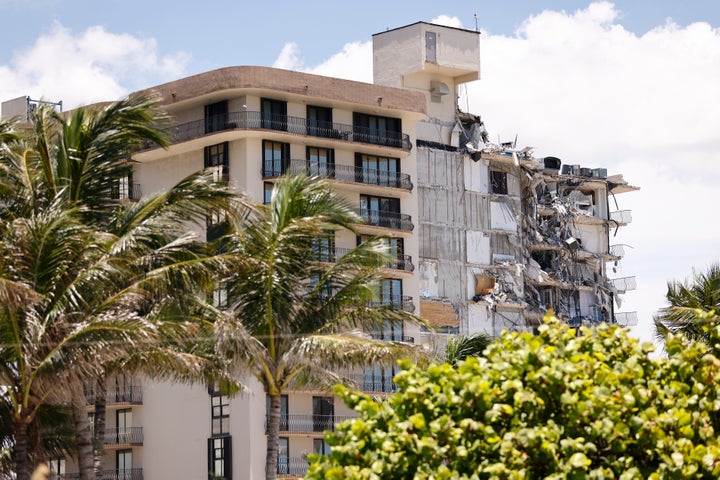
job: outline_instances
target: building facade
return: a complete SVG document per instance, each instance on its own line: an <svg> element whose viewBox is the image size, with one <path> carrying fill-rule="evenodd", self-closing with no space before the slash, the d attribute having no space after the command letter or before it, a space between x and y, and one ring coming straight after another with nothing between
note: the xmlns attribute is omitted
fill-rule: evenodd
<svg viewBox="0 0 720 480"><path fill-rule="evenodd" d="M624 254L623 246L610 242L615 231L631 221L629 212L616 207L618 194L638 189L604 169L564 163L556 157L534 158L531 149L490 143L480 115L459 111L457 99L462 84L480 79L479 32L421 22L373 35L374 85L264 67L228 67L177 80L146 90L159 95L172 118L170 147L166 150L150 145L135 154L133 175L121 182L116 197L130 201L164 189L202 168L212 168L232 186L256 201L268 201L275 181L287 172L306 172L328 179L336 191L356 205L363 220L360 238L348 231L340 232L321 249L330 262L367 235L385 235L396 259L386 266L378 300L418 314L436 326L439 333L486 333L497 336L505 328L532 331L548 308L572 324L607 322L633 324L633 314L616 312L620 294L634 287L634 278L611 278L608 274ZM266 399L259 384L248 378L249 391L231 398L204 386L187 386L119 375L111 383L107 395L106 479L218 478L264 479ZM321 433L353 413L324 390L292 391L283 397L278 473L282 477L301 477L307 469L305 454L328 452ZM369 368L353 374L360 388L379 397L393 391L392 371ZM437 345L439 335L405 326L387 334L386 339ZM59 473L78 471L70 458L52 464ZM214 236L212 217L205 226L197 226L198 235ZM23 102L7 104L14 111Z"/></svg>

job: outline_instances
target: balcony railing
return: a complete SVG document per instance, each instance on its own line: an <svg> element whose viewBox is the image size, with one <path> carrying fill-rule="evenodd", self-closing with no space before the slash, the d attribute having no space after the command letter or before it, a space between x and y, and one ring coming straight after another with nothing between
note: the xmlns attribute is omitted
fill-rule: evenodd
<svg viewBox="0 0 720 480"><path fill-rule="evenodd" d="M110 198L114 200L139 200L142 196L141 187L139 183L131 183L133 184L122 185L124 186L117 185L113 186L110 191Z"/></svg>
<svg viewBox="0 0 720 480"><path fill-rule="evenodd" d="M334 263L351 251L353 249L337 247L333 249L318 248L316 254L316 260L330 263ZM415 268L410 255L398 254L385 264L384 263L384 268L409 272L413 272Z"/></svg>
<svg viewBox="0 0 720 480"><path fill-rule="evenodd" d="M637 312L619 312L615 314L615 320L618 325L626 327L631 326L636 326L638 323L638 317Z"/></svg>
<svg viewBox="0 0 720 480"><path fill-rule="evenodd" d="M406 343L415 343L414 337L408 336L397 336L390 333L386 334L380 333L373 333L370 337L374 340L390 341L394 341Z"/></svg>
<svg viewBox="0 0 720 480"><path fill-rule="evenodd" d="M277 474L280 475L299 476L303 476L307 474L309 463L305 458L293 457L287 457L279 456L278 459Z"/></svg>
<svg viewBox="0 0 720 480"><path fill-rule="evenodd" d="M262 172L263 178L270 178L284 175L288 171L294 175L304 173L310 176L314 176L342 181L393 188L398 188L411 191L413 187L409 174L397 172L390 172L374 169L346 165L328 164L320 164L300 159L293 159L289 161L264 161Z"/></svg>
<svg viewBox="0 0 720 480"><path fill-rule="evenodd" d="M610 212L610 220L619 224L624 225L631 223L632 219L631 210L620 210L618 211Z"/></svg>
<svg viewBox="0 0 720 480"><path fill-rule="evenodd" d="M108 388L106 395L106 404L121 403L142 404L143 400L143 391L142 386L135 385L118 388ZM86 397L88 405L93 405L95 402L95 395L93 391L86 392Z"/></svg>
<svg viewBox="0 0 720 480"><path fill-rule="evenodd" d="M359 373L351 373L343 372L341 375L356 384L358 388L363 391L381 393L381 392L392 393L396 392L398 387L394 382L392 382L391 376L385 377L378 375Z"/></svg>
<svg viewBox="0 0 720 480"><path fill-rule="evenodd" d="M364 208L360 208L357 212L363 220L364 224L369 225L405 231L412 231L414 228L410 215L395 212L379 210L373 210Z"/></svg>
<svg viewBox="0 0 720 480"><path fill-rule="evenodd" d="M97 480L143 480L143 470L140 468L133 468L131 469L107 470L103 470ZM60 476L61 475L50 476L51 480L58 480L62 479L69 480L76 480L80 479L80 473L70 473Z"/></svg>
<svg viewBox="0 0 720 480"><path fill-rule="evenodd" d="M138 445L142 445L144 440L143 435L143 427L125 427L123 428L107 428L105 433L104 442L105 445L123 444Z"/></svg>
<svg viewBox="0 0 720 480"><path fill-rule="evenodd" d="M611 245L609 249L609 253L613 256L619 258L623 258L625 255L625 245L621 244L616 244L618 245Z"/></svg>
<svg viewBox="0 0 720 480"><path fill-rule="evenodd" d="M294 433L321 432L328 430L334 431L335 424L354 417L347 416L329 415L296 414L281 415L280 422L280 431ZM267 433L268 426L266 415L265 429Z"/></svg>
<svg viewBox="0 0 720 480"><path fill-rule="evenodd" d="M330 122L309 121L305 118L274 114L266 114L256 111L239 111L205 118L172 126L168 129L171 144L187 141L220 131L239 129L264 129L284 131L295 134L374 144L410 151L412 146L408 135L401 132L395 132ZM147 144L146 148L155 148L155 144Z"/></svg>
<svg viewBox="0 0 720 480"><path fill-rule="evenodd" d="M395 310L401 310L409 312L414 312L414 304L411 296L399 295L383 295L382 298L370 301L370 306L376 307L379 306L385 306L390 307Z"/></svg>
<svg viewBox="0 0 720 480"><path fill-rule="evenodd" d="M636 289L636 277L622 277L620 278L610 279L611 282L616 289L620 292L624 292L634 290Z"/></svg>

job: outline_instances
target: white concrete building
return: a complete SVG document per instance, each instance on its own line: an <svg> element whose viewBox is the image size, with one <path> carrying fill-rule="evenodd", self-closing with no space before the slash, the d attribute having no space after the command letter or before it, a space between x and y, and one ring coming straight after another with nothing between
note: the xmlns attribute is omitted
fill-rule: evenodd
<svg viewBox="0 0 720 480"><path fill-rule="evenodd" d="M168 150L149 147L134 155L135 169L118 194L131 200L162 189L209 165L228 178L230 185L258 201L266 200L276 178L286 172L304 170L328 178L340 194L355 203L364 219L360 232L388 236L398 259L386 267L381 299L422 316L446 333L486 332L496 336L504 328L533 330L548 306L568 322L632 322L632 315L615 312L617 295L634 287L634 278L608 279L608 262L617 262L623 255L622 245L611 245L611 233L630 222L629 212L615 209L617 193L636 190L618 175L608 176L604 169L564 164L556 157L534 158L531 150L490 143L479 115L459 111L457 100L460 86L480 78L479 32L421 22L373 35L374 85L263 67L228 67L147 89L162 95L164 108L173 116L173 136ZM261 479L265 474L265 396L257 383L249 392L230 399L203 388L119 377L108 393L107 478L158 480L176 478ZM279 472L283 476L302 476L306 470L305 453L326 451L321 432L353 413L325 391L292 391L283 399ZM378 395L393 391L392 372L368 368L357 376L361 388ZM356 236L342 231L327 246L328 259L357 244ZM430 333L406 328L389 333L389 338L417 343L430 341ZM77 471L75 464L58 462L55 470Z"/></svg>

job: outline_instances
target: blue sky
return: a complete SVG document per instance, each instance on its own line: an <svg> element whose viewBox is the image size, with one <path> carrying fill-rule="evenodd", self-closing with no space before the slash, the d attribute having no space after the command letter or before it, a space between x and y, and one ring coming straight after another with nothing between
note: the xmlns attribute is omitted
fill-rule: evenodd
<svg viewBox="0 0 720 480"><path fill-rule="evenodd" d="M192 2L93 0L0 0L0 45L0 101L23 95L64 101L66 107L120 97L129 92L199 72L230 65L266 65L365 81L372 81L371 34L422 20L475 29L475 13L481 36L481 80L468 85L460 101L461 108L483 116L492 140L513 140L517 134L519 146L533 145L536 156L558 155L565 163L607 168L610 174L622 173L642 191L617 196L618 209L633 209L633 222L610 240L632 246L613 276L638 276L638 290L627 294L620 311L639 311L641 325L634 330L641 338L651 338L650 316L663 305L666 280L684 278L720 258L720 228L715 205L720 181L720 1L629 0L612 2L507 0L382 2L378 1L241 2L237 1Z"/></svg>

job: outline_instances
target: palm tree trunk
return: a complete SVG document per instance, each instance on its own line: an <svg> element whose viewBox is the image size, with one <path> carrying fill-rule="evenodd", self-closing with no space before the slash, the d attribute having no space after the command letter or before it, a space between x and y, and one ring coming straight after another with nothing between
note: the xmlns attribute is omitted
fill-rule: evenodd
<svg viewBox="0 0 720 480"><path fill-rule="evenodd" d="M104 441L106 426L107 381L106 376L102 376L96 380L95 399L95 409L93 435L94 467L95 478L101 478L102 471L104 470Z"/></svg>
<svg viewBox="0 0 720 480"><path fill-rule="evenodd" d="M72 408L75 431L80 480L94 480L94 471L92 437L87 410L87 402L82 388L75 386L72 390Z"/></svg>
<svg viewBox="0 0 720 480"><path fill-rule="evenodd" d="M13 427L15 443L13 449L13 453L16 475L16 480L29 480L30 478L28 452L28 441L27 432L28 424L22 419L15 421Z"/></svg>
<svg viewBox="0 0 720 480"><path fill-rule="evenodd" d="M281 416L281 394L270 395L270 409L267 420L267 427L268 433L267 438L266 461L266 480L274 480L277 476L278 454L278 450L279 432Z"/></svg>

